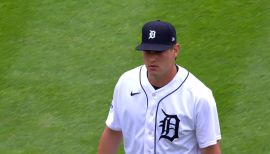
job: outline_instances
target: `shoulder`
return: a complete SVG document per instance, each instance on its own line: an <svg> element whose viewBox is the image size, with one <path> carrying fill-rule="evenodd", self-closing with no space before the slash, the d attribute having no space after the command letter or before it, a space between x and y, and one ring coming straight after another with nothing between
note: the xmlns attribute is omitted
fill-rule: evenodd
<svg viewBox="0 0 270 154"><path fill-rule="evenodd" d="M189 71L188 76L184 84L183 83L183 87L195 97L201 97L199 98L208 97L210 95L212 95L212 92L210 88L206 86L203 82L190 72Z"/></svg>
<svg viewBox="0 0 270 154"><path fill-rule="evenodd" d="M119 79L117 83L118 86L123 86L123 85L125 86L137 84L136 85L140 82L140 74L141 68L144 66L142 65L127 71L122 74Z"/></svg>

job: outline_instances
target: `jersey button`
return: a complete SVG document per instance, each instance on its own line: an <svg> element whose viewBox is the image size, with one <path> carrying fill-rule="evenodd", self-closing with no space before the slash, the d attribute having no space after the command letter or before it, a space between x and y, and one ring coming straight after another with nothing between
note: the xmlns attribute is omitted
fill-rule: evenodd
<svg viewBox="0 0 270 154"><path fill-rule="evenodd" d="M154 97L157 95L154 93L151 95Z"/></svg>

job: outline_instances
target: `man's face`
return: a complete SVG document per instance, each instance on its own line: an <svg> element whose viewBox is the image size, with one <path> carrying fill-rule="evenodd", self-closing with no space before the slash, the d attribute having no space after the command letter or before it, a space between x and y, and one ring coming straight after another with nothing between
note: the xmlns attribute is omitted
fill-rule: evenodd
<svg viewBox="0 0 270 154"><path fill-rule="evenodd" d="M168 75L174 69L175 65L175 60L178 54L179 50L179 45L177 44L171 48L167 50L162 52L150 51L143 51L143 54L144 62L146 66L148 71L148 75L157 79L162 79Z"/></svg>

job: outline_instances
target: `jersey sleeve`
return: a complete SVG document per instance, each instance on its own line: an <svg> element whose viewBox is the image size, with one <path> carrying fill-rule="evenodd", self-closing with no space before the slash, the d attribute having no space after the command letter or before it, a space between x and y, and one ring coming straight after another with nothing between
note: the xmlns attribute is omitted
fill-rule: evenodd
<svg viewBox="0 0 270 154"><path fill-rule="evenodd" d="M200 148L205 148L209 146L213 145L217 143L218 142L216 141L221 139L220 127L219 122L217 109L216 105L212 92L209 92L199 99L197 103L196 110L196 125L195 123L196 129L196 135L198 143Z"/></svg>
<svg viewBox="0 0 270 154"><path fill-rule="evenodd" d="M113 130L117 131L121 131L120 122L118 116L117 108L119 95L119 88L120 82L119 80L115 87L112 101L110 109L108 115L106 122L105 122L108 127Z"/></svg>

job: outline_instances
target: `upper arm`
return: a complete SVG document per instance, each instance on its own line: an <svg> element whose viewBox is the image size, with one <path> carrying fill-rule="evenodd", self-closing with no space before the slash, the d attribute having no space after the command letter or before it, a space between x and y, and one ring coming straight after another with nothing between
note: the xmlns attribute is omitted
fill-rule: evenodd
<svg viewBox="0 0 270 154"><path fill-rule="evenodd" d="M212 145L205 148L202 148L201 150L202 154L221 154L221 151L219 143Z"/></svg>
<svg viewBox="0 0 270 154"><path fill-rule="evenodd" d="M107 126L106 126L104 130L103 135L107 137L107 136L114 139L119 140L123 139L122 138L122 132L121 131L117 131L112 129Z"/></svg>
<svg viewBox="0 0 270 154"><path fill-rule="evenodd" d="M119 115L118 107L120 91L120 78L116 85L114 91L113 98L111 104L111 108L110 106L109 112L107 117L106 122L105 122L108 127L114 130L121 131L121 127L119 118L118 113Z"/></svg>
<svg viewBox="0 0 270 154"><path fill-rule="evenodd" d="M205 93L198 101L196 107L196 121L195 125L196 129L196 137L200 148L204 148L217 144L217 140L220 140L221 138L220 128L217 110L216 104L214 98L211 93Z"/></svg>

